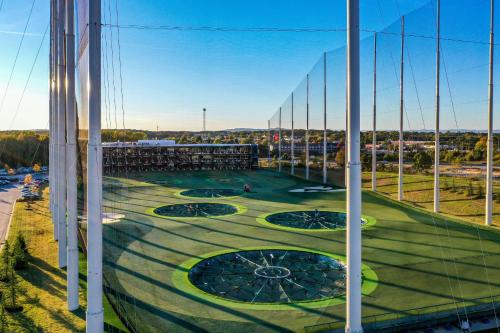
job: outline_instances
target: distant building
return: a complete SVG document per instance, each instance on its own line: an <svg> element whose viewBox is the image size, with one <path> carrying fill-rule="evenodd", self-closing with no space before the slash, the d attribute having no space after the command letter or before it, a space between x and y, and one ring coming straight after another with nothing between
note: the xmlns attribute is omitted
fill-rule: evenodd
<svg viewBox="0 0 500 333"><path fill-rule="evenodd" d="M323 143L309 143L309 154L314 155L323 154ZM328 153L334 153L343 147L343 144L336 142L327 142L326 149ZM306 149L306 144L302 143L294 143L294 151L296 154L301 153L305 153ZM286 143L281 146L282 153L291 153L291 144ZM278 144L271 144L271 151L275 151L277 152L279 148Z"/></svg>

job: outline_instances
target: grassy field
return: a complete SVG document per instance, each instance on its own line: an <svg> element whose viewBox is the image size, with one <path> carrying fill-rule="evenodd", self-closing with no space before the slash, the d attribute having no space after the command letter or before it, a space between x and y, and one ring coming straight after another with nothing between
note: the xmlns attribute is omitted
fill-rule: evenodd
<svg viewBox="0 0 500 333"><path fill-rule="evenodd" d="M23 202L16 203L15 209L9 234L10 240L18 233L22 233L26 237L30 255L28 268L18 271L20 291L20 303L23 307L23 311L6 315L9 326L7 332L48 332L52 333L67 332L85 332L85 300L86 284L85 280L86 270L86 262L82 254L80 262L81 277L80 284L80 300L81 308L74 312L67 311L66 301L66 272L57 268L57 244L53 239L53 228L48 209L48 191L45 190L42 199L29 205ZM105 320L107 324L126 331L126 328L121 324L106 299L105 304Z"/></svg>
<svg viewBox="0 0 500 333"><path fill-rule="evenodd" d="M124 215L121 221L104 225L105 273L141 332L276 332L303 331L305 327L329 323L341 328L345 315L345 306L341 297L324 306L317 307L291 303L264 307L243 306L230 301L224 302L179 285L173 277L187 273L181 270L187 261L204 257L207 253L253 248L301 248L345 256L345 231L335 231L314 233L279 229L258 223L257 218L267 213L288 210L317 209L345 210L345 193L288 193L290 189L312 184L302 180L261 170L260 171L163 173L132 175L127 178L107 178L103 193L105 209L109 212ZM490 302L491 295L500 295L500 232L434 215L365 191L363 195L363 213L377 219L376 224L363 230L363 262L376 273L377 278L371 277L368 281L377 287L363 298L363 315L366 321L376 315L388 318L413 314L420 308L422 313ZM219 217L171 218L159 217L149 213L154 207L187 202L218 202L246 207L243 213ZM238 197L214 199L186 198L178 195L182 189L205 188L242 188L245 183L251 184L254 192Z"/></svg>
<svg viewBox="0 0 500 333"><path fill-rule="evenodd" d="M463 219L481 224L484 223L484 219L485 201L484 197L485 191L485 181L481 180L456 177L440 176L441 202L441 213L448 214ZM433 175L414 174L405 174L403 178L404 186L404 200L414 206L433 210L433 198L434 180ZM396 173L381 172L377 172L377 191L394 199L397 199L398 183L398 177ZM494 201L493 209L493 225L500 228L500 203ZM363 175L363 187L367 189L371 189L371 173L366 171ZM494 184L494 193L500 194L500 181ZM473 192L472 196L468 194L470 185L472 185ZM483 195L478 197L478 193L481 187Z"/></svg>

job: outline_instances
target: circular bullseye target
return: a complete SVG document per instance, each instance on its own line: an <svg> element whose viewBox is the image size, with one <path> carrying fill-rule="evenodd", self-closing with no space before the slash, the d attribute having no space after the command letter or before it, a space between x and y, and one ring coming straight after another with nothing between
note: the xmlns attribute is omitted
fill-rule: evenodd
<svg viewBox="0 0 500 333"><path fill-rule="evenodd" d="M208 217L229 215L238 213L238 207L231 205L227 204L211 203L187 203L183 204L179 204L167 205L156 208L153 210L153 214L165 217Z"/></svg>
<svg viewBox="0 0 500 333"><path fill-rule="evenodd" d="M280 249L264 249L258 250L236 251L210 257L199 262L190 269L188 275L189 281L197 288L207 293L224 299L241 302L274 304L325 300L345 294L345 266L339 259L323 254L304 251Z"/></svg>
<svg viewBox="0 0 500 333"><path fill-rule="evenodd" d="M224 198L238 196L242 194L242 191L237 190L233 189L225 189L209 188L204 189L195 189L185 190L179 193L182 196L200 198Z"/></svg>
<svg viewBox="0 0 500 333"><path fill-rule="evenodd" d="M347 214L344 212L324 210L317 210L286 211L267 214L259 217L258 221L263 224L271 227L307 231L326 231L345 230L347 223ZM360 221L362 227L366 227L375 224L376 220L372 217L363 215Z"/></svg>

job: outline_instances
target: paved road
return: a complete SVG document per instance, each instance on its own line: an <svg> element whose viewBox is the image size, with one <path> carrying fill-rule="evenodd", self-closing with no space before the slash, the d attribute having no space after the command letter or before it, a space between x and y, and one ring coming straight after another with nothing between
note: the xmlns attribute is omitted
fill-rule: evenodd
<svg viewBox="0 0 500 333"><path fill-rule="evenodd" d="M0 189L0 247L3 246L8 228L10 217L12 213L15 201L19 197L20 193L20 189L17 185L11 184L13 185L1 186Z"/></svg>

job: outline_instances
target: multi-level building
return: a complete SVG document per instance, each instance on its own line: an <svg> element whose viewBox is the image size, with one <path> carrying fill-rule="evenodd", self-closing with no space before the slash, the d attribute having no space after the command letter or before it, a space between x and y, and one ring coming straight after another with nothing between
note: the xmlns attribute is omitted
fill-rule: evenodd
<svg viewBox="0 0 500 333"><path fill-rule="evenodd" d="M257 145L251 144L177 144L173 141L167 140L140 140L136 142L125 142L103 143L103 164L105 173L161 171L194 170L233 170L252 169L258 167L258 150Z"/></svg>

